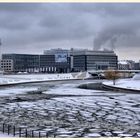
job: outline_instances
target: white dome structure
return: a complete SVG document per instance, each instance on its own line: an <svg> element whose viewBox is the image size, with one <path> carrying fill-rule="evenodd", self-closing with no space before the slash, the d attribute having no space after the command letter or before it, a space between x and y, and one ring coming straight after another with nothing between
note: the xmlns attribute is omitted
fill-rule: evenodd
<svg viewBox="0 0 140 140"><path fill-rule="evenodd" d="M140 80L140 73L136 74L133 76L133 80Z"/></svg>

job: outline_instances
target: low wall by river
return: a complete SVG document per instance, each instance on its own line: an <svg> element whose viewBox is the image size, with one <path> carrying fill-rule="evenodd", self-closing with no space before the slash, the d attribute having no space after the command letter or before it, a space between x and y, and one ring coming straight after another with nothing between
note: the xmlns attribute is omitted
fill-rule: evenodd
<svg viewBox="0 0 140 140"><path fill-rule="evenodd" d="M140 91L139 90L129 89L116 87L105 85L101 82L99 83L92 83L82 84L78 86L78 88L87 89L99 90L108 91L125 92L128 93L140 93Z"/></svg>
<svg viewBox="0 0 140 140"><path fill-rule="evenodd" d="M104 90L103 86L101 82L97 82L99 83L92 83L82 84L78 86L78 88L87 89L100 90Z"/></svg>

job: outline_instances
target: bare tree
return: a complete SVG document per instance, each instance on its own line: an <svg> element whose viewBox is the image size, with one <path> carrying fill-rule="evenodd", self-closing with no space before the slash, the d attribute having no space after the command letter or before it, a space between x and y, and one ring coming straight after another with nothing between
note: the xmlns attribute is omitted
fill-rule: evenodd
<svg viewBox="0 0 140 140"><path fill-rule="evenodd" d="M113 85L117 84L116 83L116 80L120 78L119 72L115 70L107 70L106 72L105 70L104 76L105 74L105 78L109 80L113 80Z"/></svg>

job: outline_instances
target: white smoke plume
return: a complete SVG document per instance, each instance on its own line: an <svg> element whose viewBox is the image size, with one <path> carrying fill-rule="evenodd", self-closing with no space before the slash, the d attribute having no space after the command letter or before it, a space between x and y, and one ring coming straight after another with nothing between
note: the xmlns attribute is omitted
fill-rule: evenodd
<svg viewBox="0 0 140 140"><path fill-rule="evenodd" d="M105 43L110 42L110 46L109 47L113 50L114 50L116 45L115 45L116 43L121 37L126 36L131 36L135 34L136 34L137 31L140 27L140 23L127 23L129 24L124 23L123 24L119 24L108 27L105 28L98 33L94 40L94 50L98 50L102 48L103 46L104 48Z"/></svg>

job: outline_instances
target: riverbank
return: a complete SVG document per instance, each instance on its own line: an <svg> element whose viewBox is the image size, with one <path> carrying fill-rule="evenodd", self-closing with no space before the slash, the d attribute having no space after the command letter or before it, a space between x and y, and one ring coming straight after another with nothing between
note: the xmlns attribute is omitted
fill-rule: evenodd
<svg viewBox="0 0 140 140"><path fill-rule="evenodd" d="M100 90L105 90L105 88L103 86L102 82L96 82L98 83L94 82L96 83L87 83L81 84L77 87L83 89L87 89Z"/></svg>
<svg viewBox="0 0 140 140"><path fill-rule="evenodd" d="M112 81L105 81L102 83L105 88L112 90L118 91L129 92L140 93L140 81L139 80L135 80L131 78L132 79L121 79L117 81L116 80L115 86Z"/></svg>
<svg viewBox="0 0 140 140"><path fill-rule="evenodd" d="M86 72L80 72L78 73L73 73L57 74L23 74L17 75L19 74L15 75L1 75L0 78L0 86L15 85L19 84L32 83L45 82L50 81L48 82L53 81L59 81L74 80L78 80L85 79L86 77Z"/></svg>
<svg viewBox="0 0 140 140"><path fill-rule="evenodd" d="M100 82L96 83L92 83L82 84L78 86L78 88L87 89L99 90L108 91L115 91L120 92L135 93L140 93L140 84L138 83L140 83L137 79L137 82L136 80L128 79L122 79L118 81L117 81L115 85L114 86L112 81L105 81L107 80Z"/></svg>

